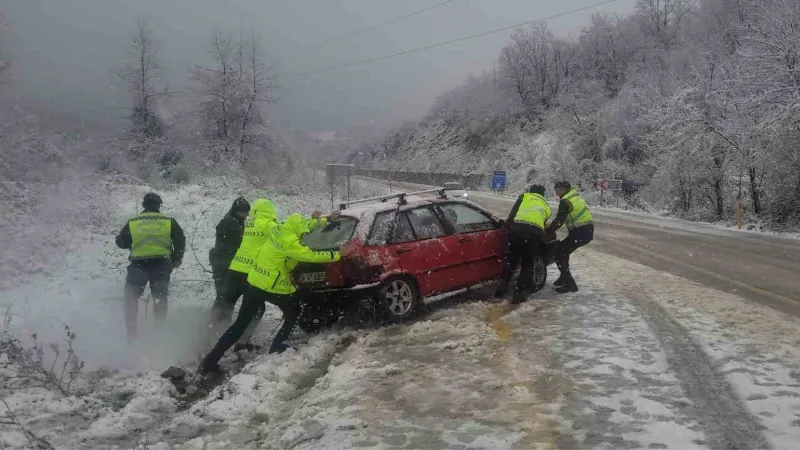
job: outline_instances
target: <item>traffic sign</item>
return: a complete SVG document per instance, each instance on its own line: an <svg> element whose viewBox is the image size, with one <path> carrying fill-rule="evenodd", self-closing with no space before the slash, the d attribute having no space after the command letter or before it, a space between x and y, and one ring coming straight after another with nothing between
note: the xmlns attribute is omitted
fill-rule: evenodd
<svg viewBox="0 0 800 450"><path fill-rule="evenodd" d="M622 180L616 179L599 179L598 182L598 186L601 191L605 191L609 190L614 191L622 191Z"/></svg>
<svg viewBox="0 0 800 450"><path fill-rule="evenodd" d="M492 185L492 190L506 190L506 171L502 170L497 170L493 172Z"/></svg>

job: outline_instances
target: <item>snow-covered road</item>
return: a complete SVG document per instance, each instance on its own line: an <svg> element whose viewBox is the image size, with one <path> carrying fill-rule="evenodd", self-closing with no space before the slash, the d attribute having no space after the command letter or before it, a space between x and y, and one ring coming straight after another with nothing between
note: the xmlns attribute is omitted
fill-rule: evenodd
<svg viewBox="0 0 800 450"><path fill-rule="evenodd" d="M17 327L57 338L61 321L77 325L77 351L92 363L112 366L112 370L94 373L92 393L67 398L44 389L5 390L2 395L28 430L59 448L253 448L288 449L403 448L409 449L596 448L794 448L800 436L800 338L794 317L652 268L586 248L578 252L573 261L582 289L578 294L556 297L549 286L518 308L484 303L491 291L475 291L436 302L414 323L383 327L346 318L337 326L311 338L297 330L293 337L295 349L281 355L242 355L250 361L234 376L204 399L188 406L175 399L169 383L159 377L160 371L177 361L192 364L205 312L213 297L211 283L194 281L208 278L189 255L173 286L169 331L132 350L125 345L119 298L122 276L123 254L114 248L109 236L100 236L70 256L61 270L22 289L0 293L0 302L29 299L16 321ZM213 225L235 194L196 186L165 195L165 205L191 231L198 214L216 202L199 225L195 244L202 262L213 237ZM301 198L271 192L286 211L319 208L325 197ZM0 447L22 447L29 444L17 426L0 419ZM269 310L260 337L265 340L279 320L279 312ZM236 355L222 361L231 368Z"/></svg>

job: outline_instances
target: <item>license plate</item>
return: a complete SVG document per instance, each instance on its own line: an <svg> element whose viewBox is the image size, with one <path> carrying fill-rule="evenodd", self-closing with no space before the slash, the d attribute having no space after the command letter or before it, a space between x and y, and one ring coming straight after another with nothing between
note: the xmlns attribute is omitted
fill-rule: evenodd
<svg viewBox="0 0 800 450"><path fill-rule="evenodd" d="M313 273L306 273L298 275L298 283L315 283L324 282L326 279L326 272L315 272Z"/></svg>

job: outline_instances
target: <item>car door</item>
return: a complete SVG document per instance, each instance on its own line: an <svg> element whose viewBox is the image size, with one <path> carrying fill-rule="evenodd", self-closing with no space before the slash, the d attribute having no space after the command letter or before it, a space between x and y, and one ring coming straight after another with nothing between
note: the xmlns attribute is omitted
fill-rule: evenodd
<svg viewBox="0 0 800 450"><path fill-rule="evenodd" d="M464 265L464 273L469 274L472 284L499 278L501 274L504 262L506 242L506 234L500 223L487 212L468 204L452 202L439 204L442 215L453 228L460 248L459 253Z"/></svg>
<svg viewBox="0 0 800 450"><path fill-rule="evenodd" d="M421 296L425 296L453 290L465 285L464 276L459 270L459 261L451 254L458 249L458 238L448 232L437 212L430 206L422 206L403 211L398 214L389 250L394 257L398 269L415 277L418 282Z"/></svg>

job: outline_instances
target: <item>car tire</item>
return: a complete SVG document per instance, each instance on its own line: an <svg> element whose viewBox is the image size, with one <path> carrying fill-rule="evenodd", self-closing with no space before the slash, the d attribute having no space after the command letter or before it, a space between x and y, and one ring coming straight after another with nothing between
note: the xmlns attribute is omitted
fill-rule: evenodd
<svg viewBox="0 0 800 450"><path fill-rule="evenodd" d="M546 262L544 258L540 256L535 256L533 263L533 279L532 292L537 292L543 289L547 282L547 266Z"/></svg>
<svg viewBox="0 0 800 450"><path fill-rule="evenodd" d="M336 309L329 306L310 303L303 304L297 322L297 326L306 333L313 334L336 323L339 319L339 315Z"/></svg>
<svg viewBox="0 0 800 450"><path fill-rule="evenodd" d="M396 323L404 321L416 315L423 305L416 283L411 277L392 277L383 282L375 297L376 310L380 317L387 322L392 323Z"/></svg>

